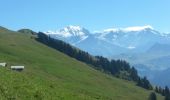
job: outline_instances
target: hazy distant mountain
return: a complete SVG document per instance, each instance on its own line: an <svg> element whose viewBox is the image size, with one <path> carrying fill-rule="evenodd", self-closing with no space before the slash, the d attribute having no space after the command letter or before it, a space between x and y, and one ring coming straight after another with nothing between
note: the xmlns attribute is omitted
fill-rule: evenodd
<svg viewBox="0 0 170 100"><path fill-rule="evenodd" d="M167 42L167 43L164 44L156 43L147 52L150 53L164 54L167 55L167 53L170 53L170 43ZM166 53L166 54L165 53Z"/></svg>
<svg viewBox="0 0 170 100"><path fill-rule="evenodd" d="M153 83L157 85L166 86L170 86L170 79L168 77L170 73L170 68L167 69L162 71L158 71L152 75L154 75L155 76L151 79L152 83Z"/></svg>

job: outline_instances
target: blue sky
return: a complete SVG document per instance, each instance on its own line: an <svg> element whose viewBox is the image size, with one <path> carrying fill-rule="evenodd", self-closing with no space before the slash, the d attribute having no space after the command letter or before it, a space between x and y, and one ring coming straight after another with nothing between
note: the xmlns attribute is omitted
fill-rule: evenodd
<svg viewBox="0 0 170 100"><path fill-rule="evenodd" d="M29 28L36 31L41 31L54 30L70 25L79 25L84 27L92 31L98 30L102 30L107 28L118 27L138 26L149 25L153 26L157 30L163 32L170 32L170 0L0 0L0 25L11 29L16 30L23 28Z"/></svg>

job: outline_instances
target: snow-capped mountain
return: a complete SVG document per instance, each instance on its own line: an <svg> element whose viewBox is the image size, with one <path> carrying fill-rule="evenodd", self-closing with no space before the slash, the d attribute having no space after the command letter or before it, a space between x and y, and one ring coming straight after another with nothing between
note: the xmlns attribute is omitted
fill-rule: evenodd
<svg viewBox="0 0 170 100"><path fill-rule="evenodd" d="M49 36L59 39L60 39L67 42L75 45L76 44L86 39L87 37L88 39L88 35L90 35L89 31L86 29L79 26L70 26L66 27L57 31L52 32L54 31L48 31L44 33L49 34Z"/></svg>
<svg viewBox="0 0 170 100"><path fill-rule="evenodd" d="M141 27L135 27L121 28L117 29L115 28L111 29L107 29L102 32L101 31L98 35L98 38L109 42L118 46L126 48L130 50L136 49L138 53L139 51L142 52L143 52L150 48L153 45L157 42L164 43L165 43L170 40L169 34L164 34L159 32L155 30L150 26L145 26Z"/></svg>
<svg viewBox="0 0 170 100"><path fill-rule="evenodd" d="M130 27L124 28L114 28L106 29L102 31L95 32L93 33L82 27L78 26L69 26L64 28L57 31L48 31L44 33L49 34L50 37L56 38L64 41L76 46L83 50L87 51L92 54L97 55L109 56L116 55L123 53L134 52L143 52L147 51L150 47L156 43L169 43L170 41L170 34L162 33L159 32L155 30L149 25L145 26Z"/></svg>

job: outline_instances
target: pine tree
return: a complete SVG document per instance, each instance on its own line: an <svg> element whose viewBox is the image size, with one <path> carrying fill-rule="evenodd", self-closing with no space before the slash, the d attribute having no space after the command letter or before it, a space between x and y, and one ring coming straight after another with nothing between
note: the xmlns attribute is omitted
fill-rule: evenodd
<svg viewBox="0 0 170 100"><path fill-rule="evenodd" d="M157 100L156 94L153 92L151 92L149 96L149 99L147 100Z"/></svg>
<svg viewBox="0 0 170 100"><path fill-rule="evenodd" d="M148 89L152 90L152 86L149 81L148 81L146 77L144 77L143 80L144 84L144 88L147 89Z"/></svg>
<svg viewBox="0 0 170 100"><path fill-rule="evenodd" d="M157 86L155 88L155 92L159 93L159 90Z"/></svg>
<svg viewBox="0 0 170 100"><path fill-rule="evenodd" d="M165 95L165 100L170 100L170 96L168 94L166 97Z"/></svg>
<svg viewBox="0 0 170 100"><path fill-rule="evenodd" d="M170 93L169 89L166 85L165 87L165 95L169 95Z"/></svg>
<svg viewBox="0 0 170 100"><path fill-rule="evenodd" d="M170 91L168 87L166 86L164 91L165 99L166 100L170 100Z"/></svg>
<svg viewBox="0 0 170 100"><path fill-rule="evenodd" d="M164 91L159 85L159 90L158 88L159 93L163 95L163 91Z"/></svg>
<svg viewBox="0 0 170 100"><path fill-rule="evenodd" d="M142 78L139 78L137 84L137 85L146 89L151 90L153 89L151 84L150 83L147 79L146 77Z"/></svg>
<svg viewBox="0 0 170 100"><path fill-rule="evenodd" d="M131 68L130 77L133 79L131 80L138 81L139 79L139 77L137 71L134 67Z"/></svg>

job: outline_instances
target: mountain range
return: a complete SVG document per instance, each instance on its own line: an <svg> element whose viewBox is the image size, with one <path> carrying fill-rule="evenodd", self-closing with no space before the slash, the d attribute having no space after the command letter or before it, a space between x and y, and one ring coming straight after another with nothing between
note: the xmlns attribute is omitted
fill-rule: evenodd
<svg viewBox="0 0 170 100"><path fill-rule="evenodd" d="M91 32L87 29L79 26L68 26L64 28L60 29L56 31L51 31L43 32L49 35L51 37L57 39L62 40L83 50L88 52L93 55L99 55L110 58L119 59L124 59L130 62L133 66L137 68L139 72L143 76L147 76L154 84L158 84L163 86L166 85L170 84L170 81L164 84L165 83L160 83L159 81L155 81L157 73L161 74L160 77L165 77L165 75L160 73L163 73L165 70L170 68L169 64L170 52L170 34L157 31L152 26L148 25L144 26L139 26L123 28L111 28L100 31ZM164 81L164 78L162 78L162 81Z"/></svg>

